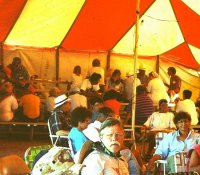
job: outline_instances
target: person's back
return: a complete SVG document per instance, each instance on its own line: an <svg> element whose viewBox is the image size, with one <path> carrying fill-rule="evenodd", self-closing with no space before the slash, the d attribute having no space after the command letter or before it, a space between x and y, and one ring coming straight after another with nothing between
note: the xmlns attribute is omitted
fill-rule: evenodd
<svg viewBox="0 0 200 175"><path fill-rule="evenodd" d="M150 80L147 86L147 90L149 93L150 98L151 98L154 103L154 105L156 105L157 106L160 99L164 99L169 100L169 97L167 93L163 82L159 77L157 73L152 71L153 72L149 73L149 78Z"/></svg>
<svg viewBox="0 0 200 175"><path fill-rule="evenodd" d="M31 119L35 119L39 117L40 115L40 98L37 96L31 93L30 93L23 95L20 100L20 106L23 107L23 113L27 118Z"/></svg>
<svg viewBox="0 0 200 175"><path fill-rule="evenodd" d="M130 100L128 101L132 100L133 91L133 87L134 79L133 75L130 71L128 75L128 76L124 81L124 90L126 99ZM136 87L140 85L141 85L141 83L139 79L137 77L135 81L136 81Z"/></svg>
<svg viewBox="0 0 200 175"><path fill-rule="evenodd" d="M198 115L196 110L195 103L191 100L190 99L192 95L192 91L188 90L184 90L183 92L183 96L184 100L178 102L176 108L176 112L181 112L179 111L187 112L191 115L191 119L192 119L191 123L192 125L196 125L198 122Z"/></svg>
<svg viewBox="0 0 200 175"><path fill-rule="evenodd" d="M15 97L12 92L13 90L12 84L9 82L2 82L4 83L0 85L0 121L10 121L12 120L14 116L14 112L18 107L18 103Z"/></svg>
<svg viewBox="0 0 200 175"><path fill-rule="evenodd" d="M87 98L83 95L80 94L80 89L78 88L72 88L70 93L69 97L71 100L71 111L73 111L76 107L80 107L80 106L88 108L87 107Z"/></svg>
<svg viewBox="0 0 200 175"><path fill-rule="evenodd" d="M11 121L13 119L14 115L13 111L17 109L18 108L18 104L16 98L12 95L11 95L7 97L1 101L0 99L0 121Z"/></svg>

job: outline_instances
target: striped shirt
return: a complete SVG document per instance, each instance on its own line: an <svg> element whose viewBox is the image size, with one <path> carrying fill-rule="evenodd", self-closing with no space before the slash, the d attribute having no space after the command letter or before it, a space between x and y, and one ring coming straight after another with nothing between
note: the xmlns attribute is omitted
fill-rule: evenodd
<svg viewBox="0 0 200 175"><path fill-rule="evenodd" d="M147 94L143 94L141 95L137 95L136 98L136 113L135 124L138 125L143 125L146 121L148 118L154 111L153 103L149 96ZM132 115L132 103L130 103L127 107L127 113L131 113Z"/></svg>

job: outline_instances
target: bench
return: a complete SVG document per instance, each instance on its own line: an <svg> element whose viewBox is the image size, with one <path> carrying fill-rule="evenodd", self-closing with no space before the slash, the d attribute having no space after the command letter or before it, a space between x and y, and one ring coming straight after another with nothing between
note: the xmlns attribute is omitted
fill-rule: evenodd
<svg viewBox="0 0 200 175"><path fill-rule="evenodd" d="M0 134L29 134L30 138L30 140L33 140L34 133L34 129L38 126L43 126L45 130L46 131L35 132L35 134L46 134L47 136L48 132L48 129L47 122L23 122L12 121L8 122L0 122L0 130ZM17 131L14 129L16 126L20 126L20 130L21 129L25 127L26 127L30 128L30 132L26 133L28 132L21 130ZM3 131L1 127L6 125L10 127L7 127L8 130L4 130L6 129L3 127Z"/></svg>

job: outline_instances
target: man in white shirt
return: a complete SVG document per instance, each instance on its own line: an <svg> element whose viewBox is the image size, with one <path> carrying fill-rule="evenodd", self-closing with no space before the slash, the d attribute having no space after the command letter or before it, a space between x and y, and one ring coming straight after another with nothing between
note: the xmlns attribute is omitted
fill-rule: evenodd
<svg viewBox="0 0 200 175"><path fill-rule="evenodd" d="M134 73L135 72L131 71L127 73L127 77L124 81L124 88L126 99L128 99L130 101L132 100L133 92L133 87L134 77ZM137 77L136 80L136 87L140 85L141 85L141 83L139 79Z"/></svg>
<svg viewBox="0 0 200 175"><path fill-rule="evenodd" d="M73 89L72 87L69 97L70 100L71 98L71 111L73 111L76 107L80 107L80 106L88 108L87 107L87 98L83 95L80 94L80 89L78 87L74 87Z"/></svg>
<svg viewBox="0 0 200 175"><path fill-rule="evenodd" d="M192 121L191 120L191 125L196 125L198 122L198 114L196 110L195 103L191 100L190 99L192 95L192 91L188 90L184 90L183 93L183 99L182 101L178 101L178 103L176 105L176 110L175 110L177 113L180 112L180 111L189 113L191 117Z"/></svg>

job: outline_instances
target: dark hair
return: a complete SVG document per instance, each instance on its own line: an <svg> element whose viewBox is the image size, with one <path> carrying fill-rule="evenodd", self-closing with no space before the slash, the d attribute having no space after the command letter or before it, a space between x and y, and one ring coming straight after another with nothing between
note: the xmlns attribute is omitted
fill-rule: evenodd
<svg viewBox="0 0 200 175"><path fill-rule="evenodd" d="M109 127L117 125L119 125L122 129L123 127L120 121L117 119L110 117L111 118L107 118L101 125L99 132L100 132L104 129L108 127Z"/></svg>
<svg viewBox="0 0 200 175"><path fill-rule="evenodd" d="M91 105L95 105L95 103L103 103L103 102L102 98L101 98L97 96L92 96L94 97L91 97L90 101L89 101Z"/></svg>
<svg viewBox="0 0 200 175"><path fill-rule="evenodd" d="M165 99L161 99L160 101L159 99L159 106L163 105L161 104L163 103L167 103L169 102Z"/></svg>
<svg viewBox="0 0 200 175"><path fill-rule="evenodd" d="M146 87L145 87L141 85L140 85L136 87L136 94L139 95L144 94L146 91L147 93L147 91Z"/></svg>
<svg viewBox="0 0 200 175"><path fill-rule="evenodd" d="M191 117L189 113L185 112L181 112L183 111L176 113L176 114L173 120L175 124L179 123L177 122L183 119L188 119L191 123Z"/></svg>
<svg viewBox="0 0 200 175"><path fill-rule="evenodd" d="M76 65L73 70L74 75L77 71L80 71L81 74L81 67L78 65Z"/></svg>
<svg viewBox="0 0 200 175"><path fill-rule="evenodd" d="M21 58L19 57L14 57L12 63L19 63L20 65L21 61Z"/></svg>
<svg viewBox="0 0 200 175"><path fill-rule="evenodd" d="M184 98L186 99L190 99L192 95L192 91L188 90L184 90L183 93Z"/></svg>
<svg viewBox="0 0 200 175"><path fill-rule="evenodd" d="M176 74L176 69L173 67L169 67L168 70L172 72L174 74Z"/></svg>
<svg viewBox="0 0 200 175"><path fill-rule="evenodd" d="M119 97L119 93L116 91L112 89L106 92L105 93L103 97L103 99L104 101L112 99L118 99Z"/></svg>
<svg viewBox="0 0 200 175"><path fill-rule="evenodd" d="M101 75L96 73L93 73L89 78L90 82L100 81L99 80L101 79Z"/></svg>
<svg viewBox="0 0 200 175"><path fill-rule="evenodd" d="M95 67L99 67L100 65L100 61L98 59L94 59L92 62L92 66Z"/></svg>
<svg viewBox="0 0 200 175"><path fill-rule="evenodd" d="M78 107L74 109L71 114L71 122L72 126L77 127L79 122L83 122L88 118L92 119L91 118L92 116L92 112L86 108L84 107Z"/></svg>
<svg viewBox="0 0 200 175"><path fill-rule="evenodd" d="M109 114L114 114L114 112L111 108L107 107L103 107L99 109L99 113L101 113L105 116L109 116Z"/></svg>

